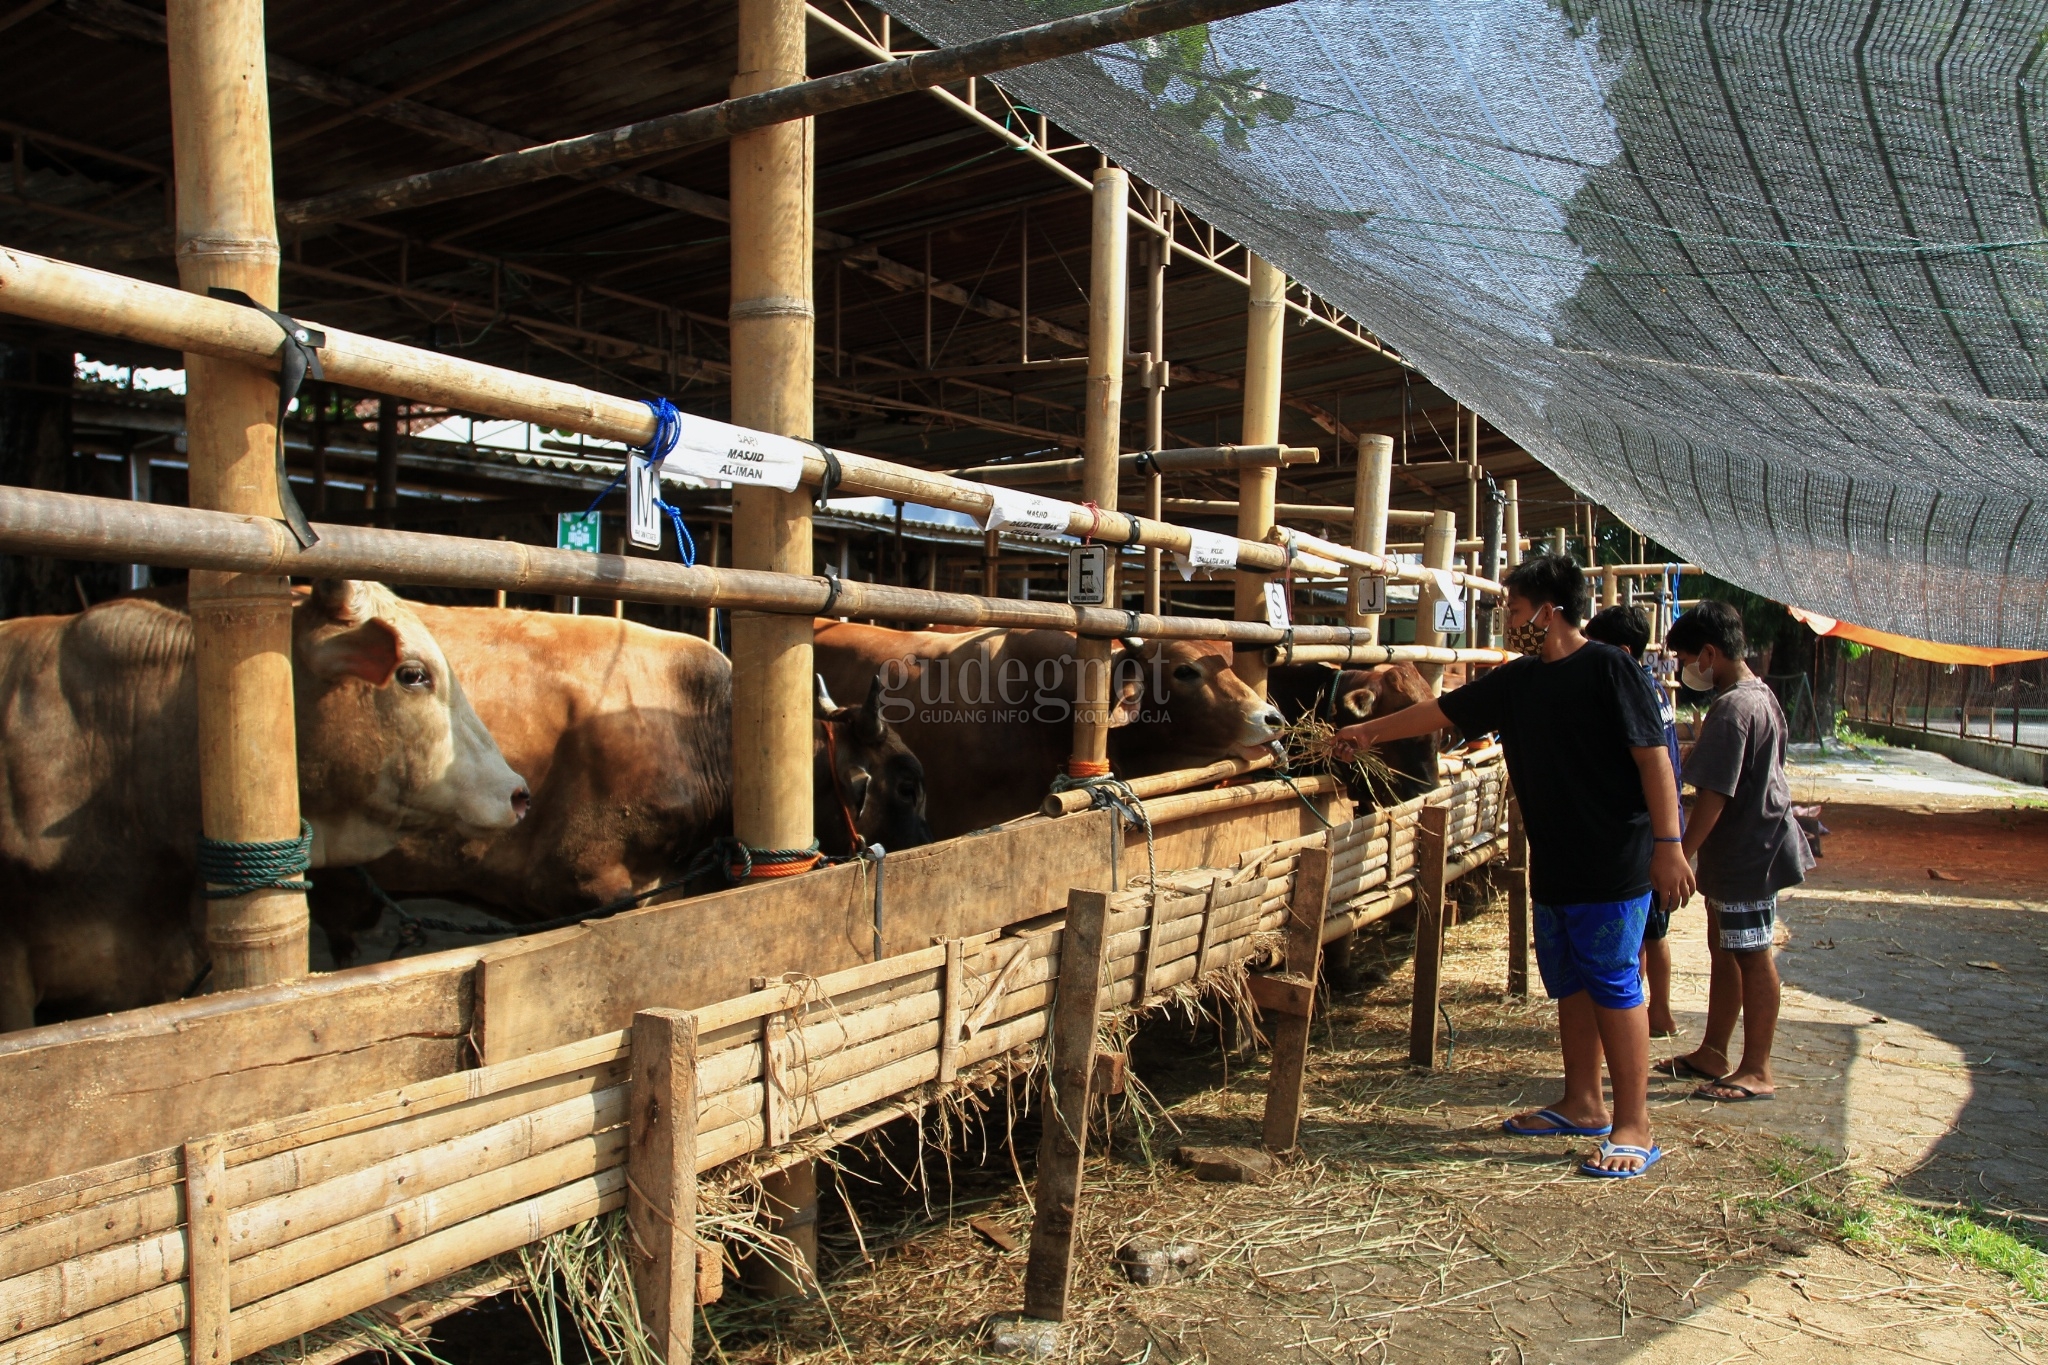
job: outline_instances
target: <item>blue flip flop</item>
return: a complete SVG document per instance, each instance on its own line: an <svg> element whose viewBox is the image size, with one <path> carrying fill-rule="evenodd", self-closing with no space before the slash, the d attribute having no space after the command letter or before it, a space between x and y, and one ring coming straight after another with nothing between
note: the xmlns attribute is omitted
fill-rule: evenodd
<svg viewBox="0 0 2048 1365"><path fill-rule="evenodd" d="M1628 1144L1619 1144L1603 1140L1600 1146L1600 1155L1602 1159L1616 1155L1640 1157L1644 1164L1633 1170L1612 1170L1595 1165L1590 1161L1582 1162L1579 1168L1584 1175L1610 1179L1627 1179L1642 1175L1659 1161L1663 1154L1661 1148L1653 1144L1648 1149Z"/></svg>
<svg viewBox="0 0 2048 1365"><path fill-rule="evenodd" d="M1536 1117L1547 1120L1557 1126L1545 1128L1518 1127L1512 1118L1503 1121L1502 1128L1508 1134L1520 1136L1583 1136L1604 1137L1612 1132L1611 1124L1596 1128L1578 1126L1564 1116L1549 1108L1536 1111Z"/></svg>

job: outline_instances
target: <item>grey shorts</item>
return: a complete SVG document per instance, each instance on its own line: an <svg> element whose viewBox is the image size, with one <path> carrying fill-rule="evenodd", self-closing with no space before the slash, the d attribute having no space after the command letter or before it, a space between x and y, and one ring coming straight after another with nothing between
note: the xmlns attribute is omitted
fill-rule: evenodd
<svg viewBox="0 0 2048 1365"><path fill-rule="evenodd" d="M1772 947L1777 898L1773 895L1764 899L1744 902L1727 902L1708 900L1708 906L1718 915L1720 949L1729 952L1751 952L1768 950Z"/></svg>

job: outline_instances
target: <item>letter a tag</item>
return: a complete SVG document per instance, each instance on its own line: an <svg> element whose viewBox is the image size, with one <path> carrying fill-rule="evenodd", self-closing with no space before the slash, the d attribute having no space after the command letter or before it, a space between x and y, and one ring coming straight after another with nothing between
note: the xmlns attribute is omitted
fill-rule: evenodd
<svg viewBox="0 0 2048 1365"><path fill-rule="evenodd" d="M661 548L660 514L657 505L659 494L659 465L636 453L629 453L627 458L629 525L629 537L635 545L657 550Z"/></svg>
<svg viewBox="0 0 2048 1365"><path fill-rule="evenodd" d="M1462 633L1466 626L1463 594L1447 571L1431 569L1437 596L1433 609L1432 629L1448 634Z"/></svg>

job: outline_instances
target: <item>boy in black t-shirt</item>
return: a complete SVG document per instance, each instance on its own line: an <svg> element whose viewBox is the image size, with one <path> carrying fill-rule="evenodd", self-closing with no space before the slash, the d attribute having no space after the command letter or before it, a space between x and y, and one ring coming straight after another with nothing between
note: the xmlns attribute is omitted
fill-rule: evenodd
<svg viewBox="0 0 2048 1365"><path fill-rule="evenodd" d="M1649 1032L1639 964L1643 927L1653 895L1667 907L1683 904L1693 891L1693 877L1681 848L1677 791L1657 702L1647 678L1625 652L1587 640L1579 628L1588 603L1584 574L1564 555L1543 555L1524 562L1506 577L1507 639L1526 655L1437 700L1339 730L1335 756L1454 724L1468 735L1499 731L1529 841L1533 940L1547 993L1557 1001L1566 1093L1554 1106L1514 1115L1503 1126L1514 1135L1586 1135L1604 1139L1580 1170L1615 1179L1639 1175L1662 1156L1650 1135L1647 1099ZM1611 1122L1600 1084L1603 1052L1615 1095Z"/></svg>

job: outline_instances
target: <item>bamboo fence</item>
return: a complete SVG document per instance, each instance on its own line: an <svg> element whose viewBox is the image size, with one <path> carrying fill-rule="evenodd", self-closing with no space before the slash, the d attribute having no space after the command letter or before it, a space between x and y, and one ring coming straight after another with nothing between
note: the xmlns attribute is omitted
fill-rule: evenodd
<svg viewBox="0 0 2048 1365"><path fill-rule="evenodd" d="M0 1194L0 1365L165 1365L249 1355L395 1298L432 1301L437 1282L624 1204L630 1099L626 1030L126 1158ZM732 1184L751 1168L813 1152L1033 1060L1051 1018L1065 918L1054 915L956 939L821 977L792 975L696 1010L694 1170ZM1497 747L1446 761L1450 780L1422 799L1238 854L1234 866L1165 870L1109 898L1104 1008L1126 1014L1225 983L1276 948L1288 918L1302 850L1328 844L1332 867L1326 940L1392 913L1414 897L1417 820L1425 804L1447 809L1446 876L1465 875L1506 849L1506 782ZM1158 820L1204 813L1195 793L1147 803Z"/></svg>

